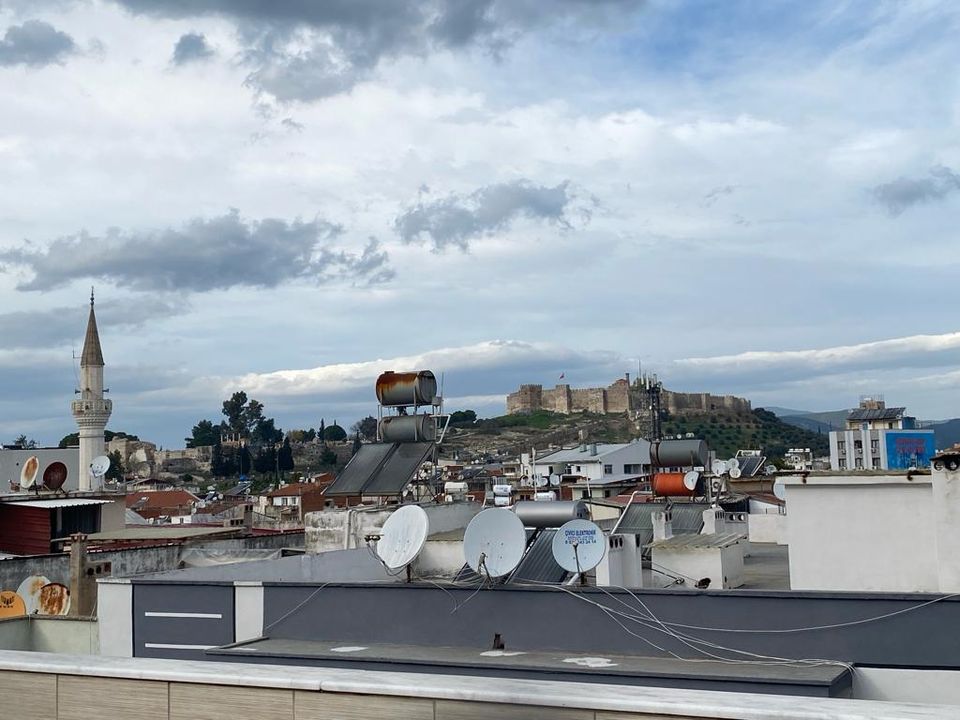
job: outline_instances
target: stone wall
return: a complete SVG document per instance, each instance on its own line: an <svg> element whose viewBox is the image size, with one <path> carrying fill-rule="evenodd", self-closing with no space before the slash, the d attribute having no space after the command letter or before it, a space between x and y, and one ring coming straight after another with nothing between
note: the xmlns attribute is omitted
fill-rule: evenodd
<svg viewBox="0 0 960 720"><path fill-rule="evenodd" d="M621 378L605 388L572 388L567 384L559 384L550 390L536 384L524 384L515 392L507 395L507 414L527 414L543 410L560 414L570 414L576 412L587 412L601 414L631 413L646 405L638 388L630 385L629 378ZM737 412L752 412L750 400L730 395L720 396L707 393L681 393L665 390L661 394L663 409L672 415L678 415L718 411Z"/></svg>

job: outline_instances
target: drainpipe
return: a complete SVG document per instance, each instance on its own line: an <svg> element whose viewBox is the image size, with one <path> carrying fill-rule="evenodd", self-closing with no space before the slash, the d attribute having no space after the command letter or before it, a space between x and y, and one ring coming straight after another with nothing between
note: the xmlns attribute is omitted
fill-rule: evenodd
<svg viewBox="0 0 960 720"><path fill-rule="evenodd" d="M612 530L610 532L610 536L615 535L622 521L625 516L627 508L633 503L635 496L640 490L635 490L631 494L630 498L628 502L625 506L621 514Z"/></svg>

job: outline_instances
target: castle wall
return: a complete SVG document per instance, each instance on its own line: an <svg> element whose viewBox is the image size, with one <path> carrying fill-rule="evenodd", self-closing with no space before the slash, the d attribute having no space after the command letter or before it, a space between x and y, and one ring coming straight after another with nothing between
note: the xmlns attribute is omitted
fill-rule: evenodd
<svg viewBox="0 0 960 720"><path fill-rule="evenodd" d="M571 403L571 410L575 412L588 412L600 414L605 414L608 412L606 391L602 388L589 388L585 389L574 389L570 391Z"/></svg>
<svg viewBox="0 0 960 720"><path fill-rule="evenodd" d="M611 413L618 413L631 412L634 408L634 404L632 401L629 382L625 379L619 379L606 388L606 412Z"/></svg>
<svg viewBox="0 0 960 720"><path fill-rule="evenodd" d="M663 408L671 414L677 415L708 412L720 410L735 412L751 412L752 408L749 400L731 395L718 396L707 393L680 393L669 391L663 391L661 398Z"/></svg>

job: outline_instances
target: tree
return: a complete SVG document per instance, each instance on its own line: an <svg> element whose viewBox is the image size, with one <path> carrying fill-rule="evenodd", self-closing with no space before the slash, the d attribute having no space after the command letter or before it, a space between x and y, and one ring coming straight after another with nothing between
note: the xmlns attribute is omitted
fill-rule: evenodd
<svg viewBox="0 0 960 720"><path fill-rule="evenodd" d="M289 438L285 438L278 455L278 465L282 478L284 473L288 472L293 470L295 466L293 453Z"/></svg>
<svg viewBox="0 0 960 720"><path fill-rule="evenodd" d="M271 445L281 442L284 438L282 430L276 428L274 418L268 418L266 419L262 418L257 422L250 435L251 442L254 446Z"/></svg>
<svg viewBox="0 0 960 720"><path fill-rule="evenodd" d="M258 450L254 458L254 468L257 472L262 474L275 473L277 464L277 452L273 445L265 445Z"/></svg>
<svg viewBox="0 0 960 720"><path fill-rule="evenodd" d="M352 455L356 455L359 451L362 445L360 437L360 433L358 430L355 435L352 450Z"/></svg>
<svg viewBox="0 0 960 720"><path fill-rule="evenodd" d="M471 424L477 421L477 417L475 411L471 410L465 410L461 411L456 411L451 414L450 418L450 422L452 425L463 424Z"/></svg>
<svg viewBox="0 0 960 720"><path fill-rule="evenodd" d="M371 441L375 440L377 436L377 419L372 416L368 416L351 425L351 431L360 435L364 439Z"/></svg>
<svg viewBox="0 0 960 720"><path fill-rule="evenodd" d="M229 430L235 433L245 434L247 429L244 420L244 407L247 402L247 394L241 390L233 393L230 399L223 402L222 407L222 413L225 417Z"/></svg>
<svg viewBox="0 0 960 720"><path fill-rule="evenodd" d="M323 436L325 440L334 442L346 440L347 436L346 431L335 422L330 426L325 428Z"/></svg>
<svg viewBox="0 0 960 720"><path fill-rule="evenodd" d="M21 434L15 439L13 444L15 448L24 449L33 449L37 447L36 441L32 439L28 439L25 434Z"/></svg>
<svg viewBox="0 0 960 720"><path fill-rule="evenodd" d="M185 439L187 448L193 448L216 445L220 440L220 429L209 420L200 420L193 428L191 432L191 437Z"/></svg>
<svg viewBox="0 0 960 720"><path fill-rule="evenodd" d="M252 462L252 458L249 450L245 445L241 445L236 455L236 462L239 475L244 476L248 475L250 473Z"/></svg>
<svg viewBox="0 0 960 720"><path fill-rule="evenodd" d="M263 408L263 404L254 399L250 399L242 411L242 420L248 433L251 432L256 428L264 421Z"/></svg>
<svg viewBox="0 0 960 720"><path fill-rule="evenodd" d="M325 442L325 422L322 417L317 436L321 442Z"/></svg>
<svg viewBox="0 0 960 720"><path fill-rule="evenodd" d="M224 477L228 475L226 471L226 462L224 456L222 445L218 438L217 442L213 445L213 449L211 455L211 474L215 477Z"/></svg>
<svg viewBox="0 0 960 720"><path fill-rule="evenodd" d="M320 458L320 462L322 465L333 466L337 465L338 457L336 452L328 447L326 447L321 453Z"/></svg>
<svg viewBox="0 0 960 720"><path fill-rule="evenodd" d="M124 478L125 469L122 456L119 451L114 451L108 454L110 461L110 466L105 476L106 480L117 481L122 481Z"/></svg>

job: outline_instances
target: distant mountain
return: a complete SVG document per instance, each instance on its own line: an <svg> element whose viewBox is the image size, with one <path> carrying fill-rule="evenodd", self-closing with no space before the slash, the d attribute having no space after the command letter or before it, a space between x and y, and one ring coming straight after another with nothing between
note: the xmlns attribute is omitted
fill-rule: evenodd
<svg viewBox="0 0 960 720"><path fill-rule="evenodd" d="M810 411L807 411L792 409L775 406L765 406L762 408L768 411L779 417L790 416L798 416L807 414Z"/></svg>
<svg viewBox="0 0 960 720"><path fill-rule="evenodd" d="M843 429L849 410L832 411L811 413L791 416L783 416L779 418L782 422L814 432L821 433L828 433L832 430Z"/></svg>
<svg viewBox="0 0 960 720"><path fill-rule="evenodd" d="M933 429L935 434L935 444L938 449L946 449L960 442L960 418L957 418L949 420L926 426Z"/></svg>

